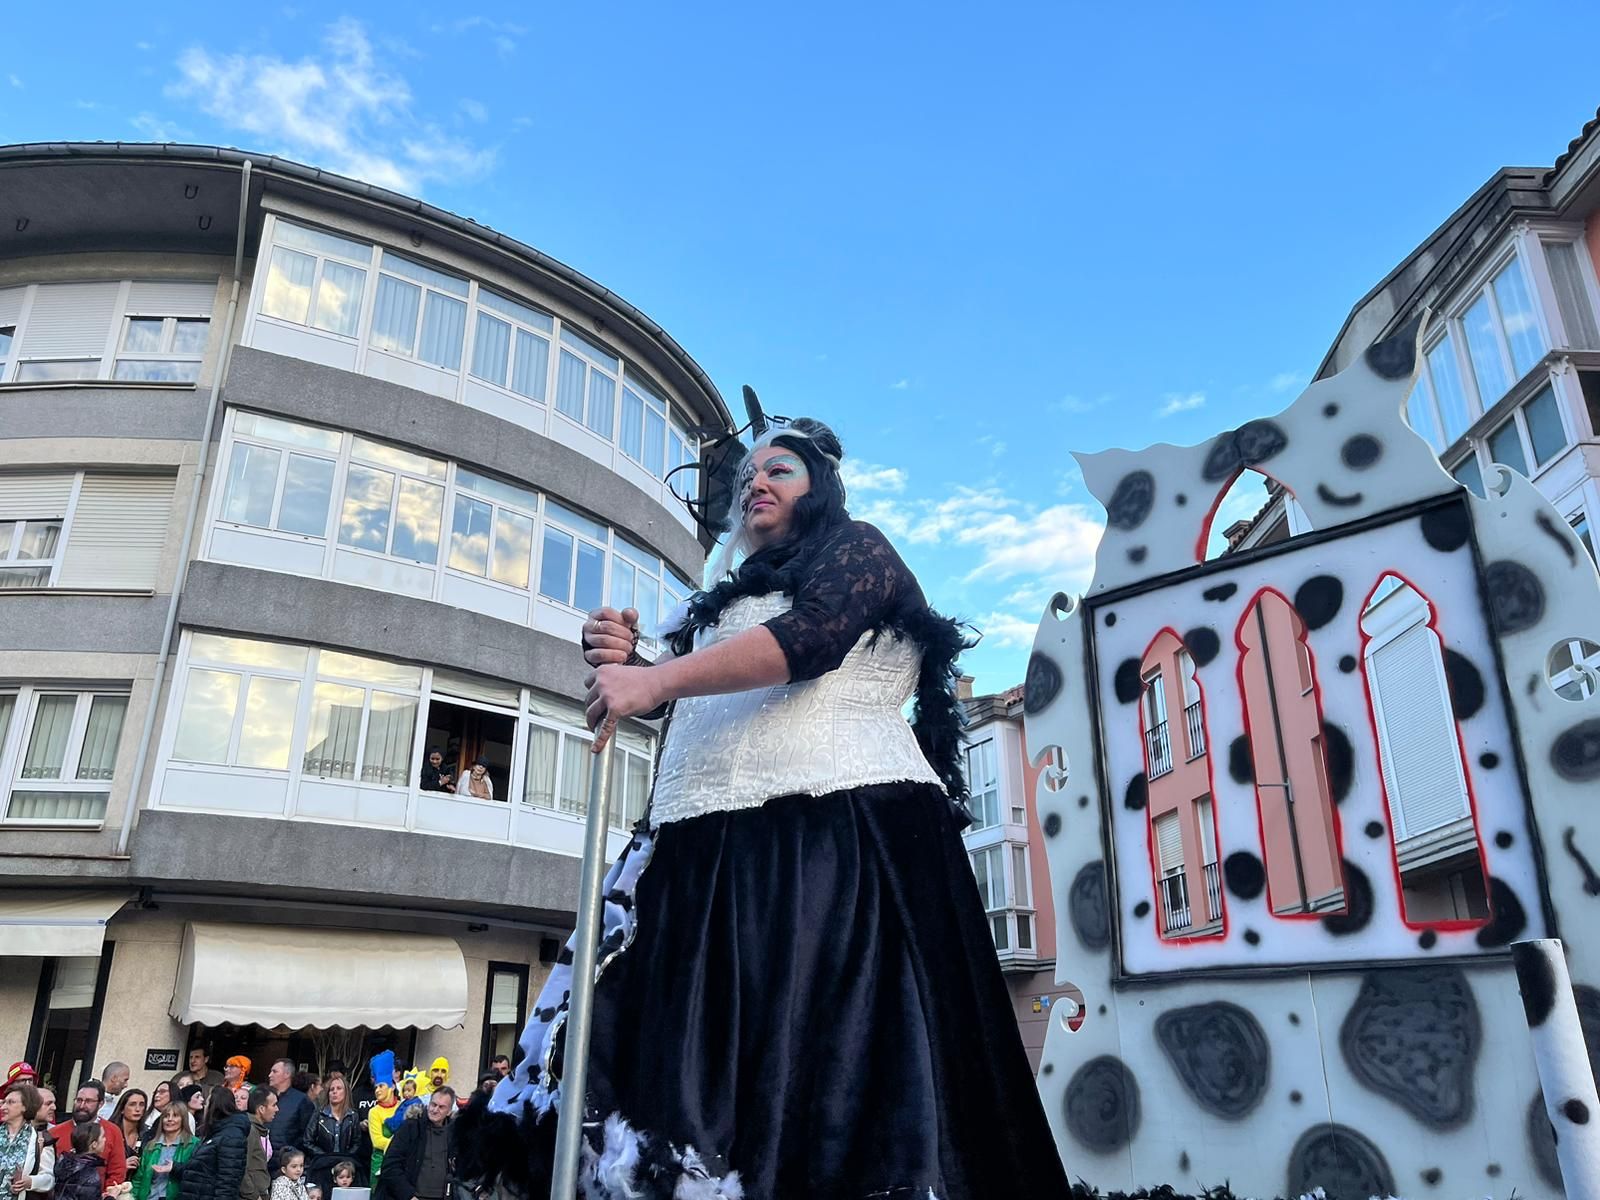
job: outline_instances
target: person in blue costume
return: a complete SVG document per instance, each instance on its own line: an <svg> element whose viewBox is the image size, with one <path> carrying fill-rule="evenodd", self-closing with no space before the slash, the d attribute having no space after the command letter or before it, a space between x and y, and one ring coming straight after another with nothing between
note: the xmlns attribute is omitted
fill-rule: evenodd
<svg viewBox="0 0 1600 1200"><path fill-rule="evenodd" d="M735 523L706 576L710 585L667 623L670 651L651 665L638 658L635 614L600 608L584 624L589 723L603 741L623 718L670 712L649 810L606 880L587 1096L565 1096L561 1073L572 948L560 956L535 1004L512 1074L466 1112L459 1132L463 1177L528 1198L548 1195L556 1122L583 1121L582 1194L589 1200L867 1200L1042 1200L1070 1195L1022 1045L961 834L966 816L955 658L968 644L959 626L931 610L918 583L882 532L848 513L838 438L823 423L798 418L759 436L737 475Z"/></svg>

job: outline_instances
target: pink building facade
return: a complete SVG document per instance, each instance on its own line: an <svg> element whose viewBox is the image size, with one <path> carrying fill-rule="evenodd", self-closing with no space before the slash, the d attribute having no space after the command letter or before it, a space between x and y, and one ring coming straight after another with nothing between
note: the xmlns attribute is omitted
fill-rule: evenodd
<svg viewBox="0 0 1600 1200"><path fill-rule="evenodd" d="M1209 749L1206 738L1204 700L1197 682L1194 659L1176 632L1164 628L1151 643L1140 662L1140 721L1145 755L1151 860L1160 921L1159 930L1163 938L1188 938L1221 935L1224 916Z"/></svg>

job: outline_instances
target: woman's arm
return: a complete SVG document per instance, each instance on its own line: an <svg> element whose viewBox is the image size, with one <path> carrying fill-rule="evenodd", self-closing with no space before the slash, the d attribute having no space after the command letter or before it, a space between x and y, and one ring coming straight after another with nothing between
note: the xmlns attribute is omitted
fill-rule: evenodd
<svg viewBox="0 0 1600 1200"><path fill-rule="evenodd" d="M47 1193L53 1190L55 1186L54 1170L56 1155L55 1149L47 1134L37 1134L38 1155L35 1173L28 1177L28 1191L32 1193Z"/></svg>
<svg viewBox="0 0 1600 1200"><path fill-rule="evenodd" d="M791 677L789 665L776 637L764 626L758 626L693 653L647 667L630 667L612 664L598 667L588 678L587 723L592 730L603 722L646 713L665 703L682 698L744 691L786 683ZM609 734L597 738L594 747L597 753Z"/></svg>

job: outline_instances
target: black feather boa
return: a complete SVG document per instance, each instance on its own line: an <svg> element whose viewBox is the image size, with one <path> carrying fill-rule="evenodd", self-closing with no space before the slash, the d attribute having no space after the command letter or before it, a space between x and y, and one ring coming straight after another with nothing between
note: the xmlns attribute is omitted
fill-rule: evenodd
<svg viewBox="0 0 1600 1200"><path fill-rule="evenodd" d="M941 779L964 828L973 821L967 806L969 793L961 754L966 717L957 696L959 654L977 645L978 638L970 626L944 616L927 606L919 593L916 603L889 617L871 631L873 645L883 635L911 640L922 653L918 684L913 702L912 727L925 759ZM731 577L689 598L685 621L668 639L674 654L681 657L692 651L697 634L718 624L727 606L737 599L775 593L794 597L814 553L825 545L825 535L811 539L810 554L797 547L776 555L757 554L746 560Z"/></svg>

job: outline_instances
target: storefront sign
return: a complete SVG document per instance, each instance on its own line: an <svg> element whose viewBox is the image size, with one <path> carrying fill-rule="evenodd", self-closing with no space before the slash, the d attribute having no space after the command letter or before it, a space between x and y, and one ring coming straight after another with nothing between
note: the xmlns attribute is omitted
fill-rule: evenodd
<svg viewBox="0 0 1600 1200"><path fill-rule="evenodd" d="M147 1049L144 1064L144 1070L151 1071L177 1072L180 1065L180 1049Z"/></svg>

